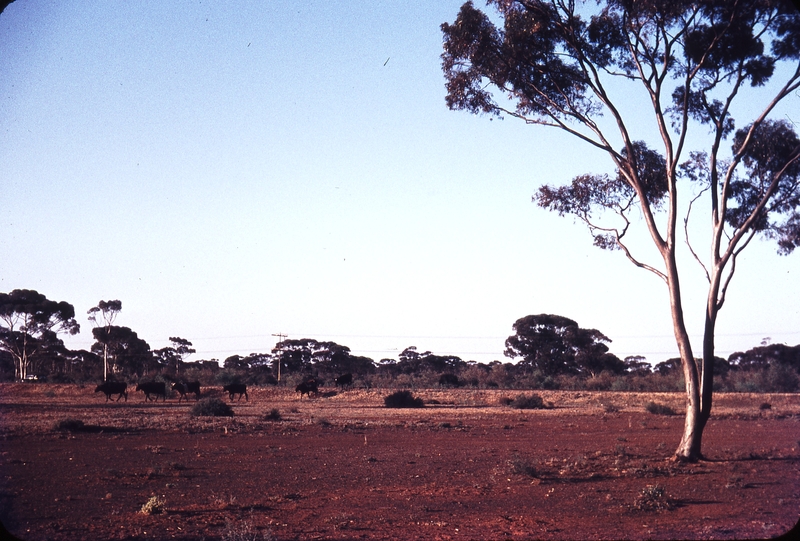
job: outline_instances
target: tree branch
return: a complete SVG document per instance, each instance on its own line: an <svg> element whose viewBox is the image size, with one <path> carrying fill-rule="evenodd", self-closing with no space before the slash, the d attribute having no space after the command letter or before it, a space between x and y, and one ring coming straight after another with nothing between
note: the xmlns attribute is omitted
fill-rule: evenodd
<svg viewBox="0 0 800 541"><path fill-rule="evenodd" d="M711 280L709 272L707 268L694 250L689 238L688 225L690 215L694 204L702 195L706 191L710 189L709 185L700 191L695 197L691 199L686 215L684 218L684 224L685 240L690 252L703 270L709 283Z"/></svg>

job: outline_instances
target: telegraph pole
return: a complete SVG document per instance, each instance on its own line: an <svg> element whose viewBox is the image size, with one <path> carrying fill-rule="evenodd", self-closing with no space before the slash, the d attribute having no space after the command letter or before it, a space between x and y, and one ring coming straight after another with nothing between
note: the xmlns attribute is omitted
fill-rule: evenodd
<svg viewBox="0 0 800 541"><path fill-rule="evenodd" d="M281 358L279 357L277 362L278 366L277 371L277 381L280 382L281 376ZM272 334L272 336L279 337L280 339L278 343L278 347L287 337L287 335L282 333L278 333L276 334Z"/></svg>

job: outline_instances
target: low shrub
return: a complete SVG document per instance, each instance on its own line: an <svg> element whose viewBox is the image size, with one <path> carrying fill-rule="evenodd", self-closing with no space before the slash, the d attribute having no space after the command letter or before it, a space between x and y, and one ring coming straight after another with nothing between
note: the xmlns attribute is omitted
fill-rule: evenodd
<svg viewBox="0 0 800 541"><path fill-rule="evenodd" d="M634 502L633 507L639 510L648 511L656 511L669 510L674 508L674 501L668 496L663 486L658 485L647 485L640 493Z"/></svg>
<svg viewBox="0 0 800 541"><path fill-rule="evenodd" d="M401 390L387 396L384 400L385 406L389 408L419 408L424 407L423 399L414 397L410 391L406 390Z"/></svg>
<svg viewBox="0 0 800 541"><path fill-rule="evenodd" d="M668 416L677 415L677 412L669 406L650 401L646 404L645 408L649 413L657 415L666 415Z"/></svg>
<svg viewBox="0 0 800 541"><path fill-rule="evenodd" d="M165 500L157 496L152 496L142 507L139 512L146 515L158 514L162 513L164 509Z"/></svg>
<svg viewBox="0 0 800 541"><path fill-rule="evenodd" d="M540 395L536 394L524 395L526 394L520 394L508 403L509 406L516 409L545 409L546 407L543 400Z"/></svg>
<svg viewBox="0 0 800 541"><path fill-rule="evenodd" d="M238 524L234 524L230 520L226 520L226 527L221 539L224 541L273 541L276 539L270 530L266 530L259 532L257 528L249 521L244 521Z"/></svg>
<svg viewBox="0 0 800 541"><path fill-rule="evenodd" d="M82 420L69 418L71 419L64 419L55 423L53 427L54 430L64 431L77 432L85 431L87 427Z"/></svg>
<svg viewBox="0 0 800 541"><path fill-rule="evenodd" d="M612 403L608 403L606 404L602 404L603 408L606 413L616 413L621 411L620 407Z"/></svg>
<svg viewBox="0 0 800 541"><path fill-rule="evenodd" d="M195 417L200 416L225 417L230 417L234 416L234 412L230 406L218 398L210 397L212 398L205 398L195 403L191 410L191 416Z"/></svg>
<svg viewBox="0 0 800 541"><path fill-rule="evenodd" d="M281 421L282 417L278 409L274 408L269 412L270 413L265 414L264 419L268 421Z"/></svg>
<svg viewBox="0 0 800 541"><path fill-rule="evenodd" d="M510 469L513 474L527 476L533 478L538 478L540 476L536 468L527 461L515 454L514 454L508 462Z"/></svg>

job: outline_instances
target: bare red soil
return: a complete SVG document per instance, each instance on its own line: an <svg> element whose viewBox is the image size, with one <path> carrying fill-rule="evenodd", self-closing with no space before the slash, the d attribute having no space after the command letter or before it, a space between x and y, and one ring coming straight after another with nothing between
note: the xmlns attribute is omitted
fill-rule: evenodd
<svg viewBox="0 0 800 541"><path fill-rule="evenodd" d="M127 401L108 403L89 386L0 384L0 521L22 540L197 539L422 539L715 539L770 538L785 533L797 523L800 498L800 395L719 394L703 445L708 461L684 465L667 460L681 436L683 417L647 414L643 405L652 400L682 411L681 394L538 392L553 409L516 410L500 404L501 397L514 397L518 391L435 390L415 392L428 403L423 409L386 409L382 403L389 390L330 392L309 400L285 389L251 389L249 401L234 402L234 418L190 417L193 401L144 402L141 393L132 393ZM163 501L161 513L143 514L142 507L154 496ZM83 430L60 430L55 427L63 420L82 420ZM203 395L223 397L219 389L205 388ZM275 407L282 420L267 419Z"/></svg>

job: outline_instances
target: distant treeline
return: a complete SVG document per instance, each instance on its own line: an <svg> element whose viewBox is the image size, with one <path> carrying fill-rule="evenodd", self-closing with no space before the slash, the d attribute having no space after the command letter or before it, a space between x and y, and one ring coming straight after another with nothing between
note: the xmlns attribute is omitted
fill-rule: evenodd
<svg viewBox="0 0 800 541"><path fill-rule="evenodd" d="M563 370L543 370L523 361L479 363L454 356L436 355L428 351L418 352L414 346L405 349L397 359L383 359L379 361L351 354L349 348L332 342L320 342L313 339L286 340L270 353L254 353L246 356L234 355L221 362L216 359L189 362L150 350L115 352L111 379L133 381L153 379L199 381L206 385L240 382L252 385L293 385L311 375L331 387L335 377L347 373L353 374L355 387L402 388L465 387L472 388L640 391L684 391L684 383L680 359L676 358L652 366L641 357L627 357L617 369L605 369L593 374L578 374ZM727 359L716 358L714 389L721 392L796 392L800 390L800 345L770 344L735 353ZM33 375L41 382L70 383L94 382L103 380L103 355L84 350L76 351L61 348L57 350L39 352L33 362ZM0 378L5 381L14 381L14 366L10 354L0 350ZM282 372L278 382L278 363Z"/></svg>
<svg viewBox="0 0 800 541"><path fill-rule="evenodd" d="M609 338L596 329L583 329L572 319L550 314L529 315L517 320L512 326L514 333L506 339L504 355L518 362L479 363L408 347L397 358L376 360L353 354L348 346L309 338L282 340L269 352L190 362L186 359L195 352L189 339L170 337L171 346L154 350L130 328L112 324L123 306L120 300L101 301L88 312L95 341L89 350L68 350L57 334L76 334L79 330L72 304L50 300L34 290L18 290L0 294L0 381L91 382L110 380L138 381L151 379L201 381L204 385L240 382L255 385L292 385L311 376L331 386L335 377L351 373L356 386L394 388L427 388L439 386L487 388L642 391L681 391L685 389L680 359L676 358L652 366L642 355L620 359L608 350ZM800 388L800 345L766 344L714 361L714 388L718 391L762 392L797 392Z"/></svg>

